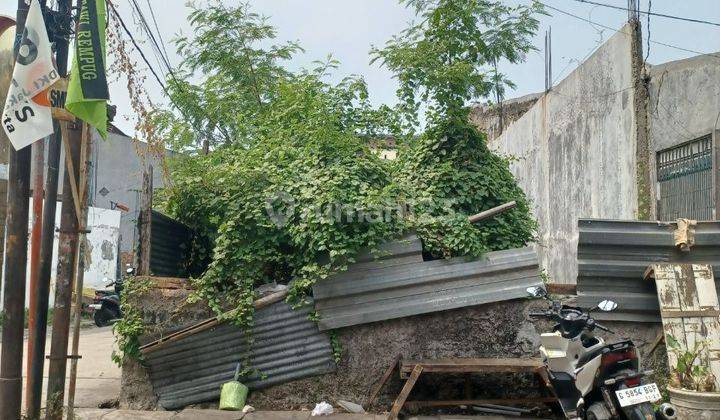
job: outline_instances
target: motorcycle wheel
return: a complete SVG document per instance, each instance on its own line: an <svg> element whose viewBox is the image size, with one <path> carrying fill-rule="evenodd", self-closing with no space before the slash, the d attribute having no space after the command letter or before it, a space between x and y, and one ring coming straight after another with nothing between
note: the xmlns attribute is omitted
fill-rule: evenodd
<svg viewBox="0 0 720 420"><path fill-rule="evenodd" d="M114 312L104 306L94 312L94 321L97 327L103 327L109 325L110 320L114 319Z"/></svg>
<svg viewBox="0 0 720 420"><path fill-rule="evenodd" d="M609 420L611 417L610 411L607 408L604 403L595 402L587 409L585 418L588 420Z"/></svg>

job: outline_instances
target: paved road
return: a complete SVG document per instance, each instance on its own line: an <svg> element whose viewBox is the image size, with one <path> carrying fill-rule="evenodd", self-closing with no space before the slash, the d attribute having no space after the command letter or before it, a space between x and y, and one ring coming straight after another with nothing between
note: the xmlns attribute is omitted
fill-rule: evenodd
<svg viewBox="0 0 720 420"><path fill-rule="evenodd" d="M79 353L83 358L78 361L78 374L75 403L75 407L95 408L102 402L119 397L121 369L111 361L111 356L114 340L111 327L98 328L94 327L81 330ZM25 342L23 366L23 408L24 406L26 376L27 338ZM45 405L48 369L48 362L46 359L43 384L43 408ZM50 351L50 335L47 337L46 356Z"/></svg>

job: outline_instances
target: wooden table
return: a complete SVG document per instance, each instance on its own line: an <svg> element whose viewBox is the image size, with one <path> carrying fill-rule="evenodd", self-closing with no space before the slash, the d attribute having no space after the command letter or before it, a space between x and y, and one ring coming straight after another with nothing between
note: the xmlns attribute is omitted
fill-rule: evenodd
<svg viewBox="0 0 720 420"><path fill-rule="evenodd" d="M506 358L465 358L457 359L402 360L399 364L400 377L407 380L395 401L387 419L396 419L403 406L417 407L431 407L490 404L515 404L554 403L558 399L553 395L535 398L509 399L462 400L442 401L406 401L415 384L422 373L434 373L449 374L454 373L473 374L496 373L530 373L537 376L539 388L543 394L552 394L547 373L540 359Z"/></svg>

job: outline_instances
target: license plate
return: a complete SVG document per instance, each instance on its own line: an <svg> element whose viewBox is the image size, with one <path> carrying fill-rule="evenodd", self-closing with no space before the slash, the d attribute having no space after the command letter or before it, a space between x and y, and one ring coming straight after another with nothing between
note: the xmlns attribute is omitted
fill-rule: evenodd
<svg viewBox="0 0 720 420"><path fill-rule="evenodd" d="M97 310L101 309L102 305L100 304L91 304L87 306L89 307L89 308Z"/></svg>
<svg viewBox="0 0 720 420"><path fill-rule="evenodd" d="M624 389L616 391L616 395L619 403L623 407L634 405L646 402L653 402L661 399L661 395L657 386L654 382L650 384L642 385L636 387Z"/></svg>

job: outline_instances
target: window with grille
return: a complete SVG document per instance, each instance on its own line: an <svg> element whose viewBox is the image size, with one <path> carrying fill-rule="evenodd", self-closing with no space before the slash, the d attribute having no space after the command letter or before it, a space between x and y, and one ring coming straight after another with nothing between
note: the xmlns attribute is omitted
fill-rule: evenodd
<svg viewBox="0 0 720 420"><path fill-rule="evenodd" d="M657 153L657 178L659 190L659 198L657 212L659 220L670 221L681 217L699 220L712 220L714 205L712 179L712 136L708 135Z"/></svg>

